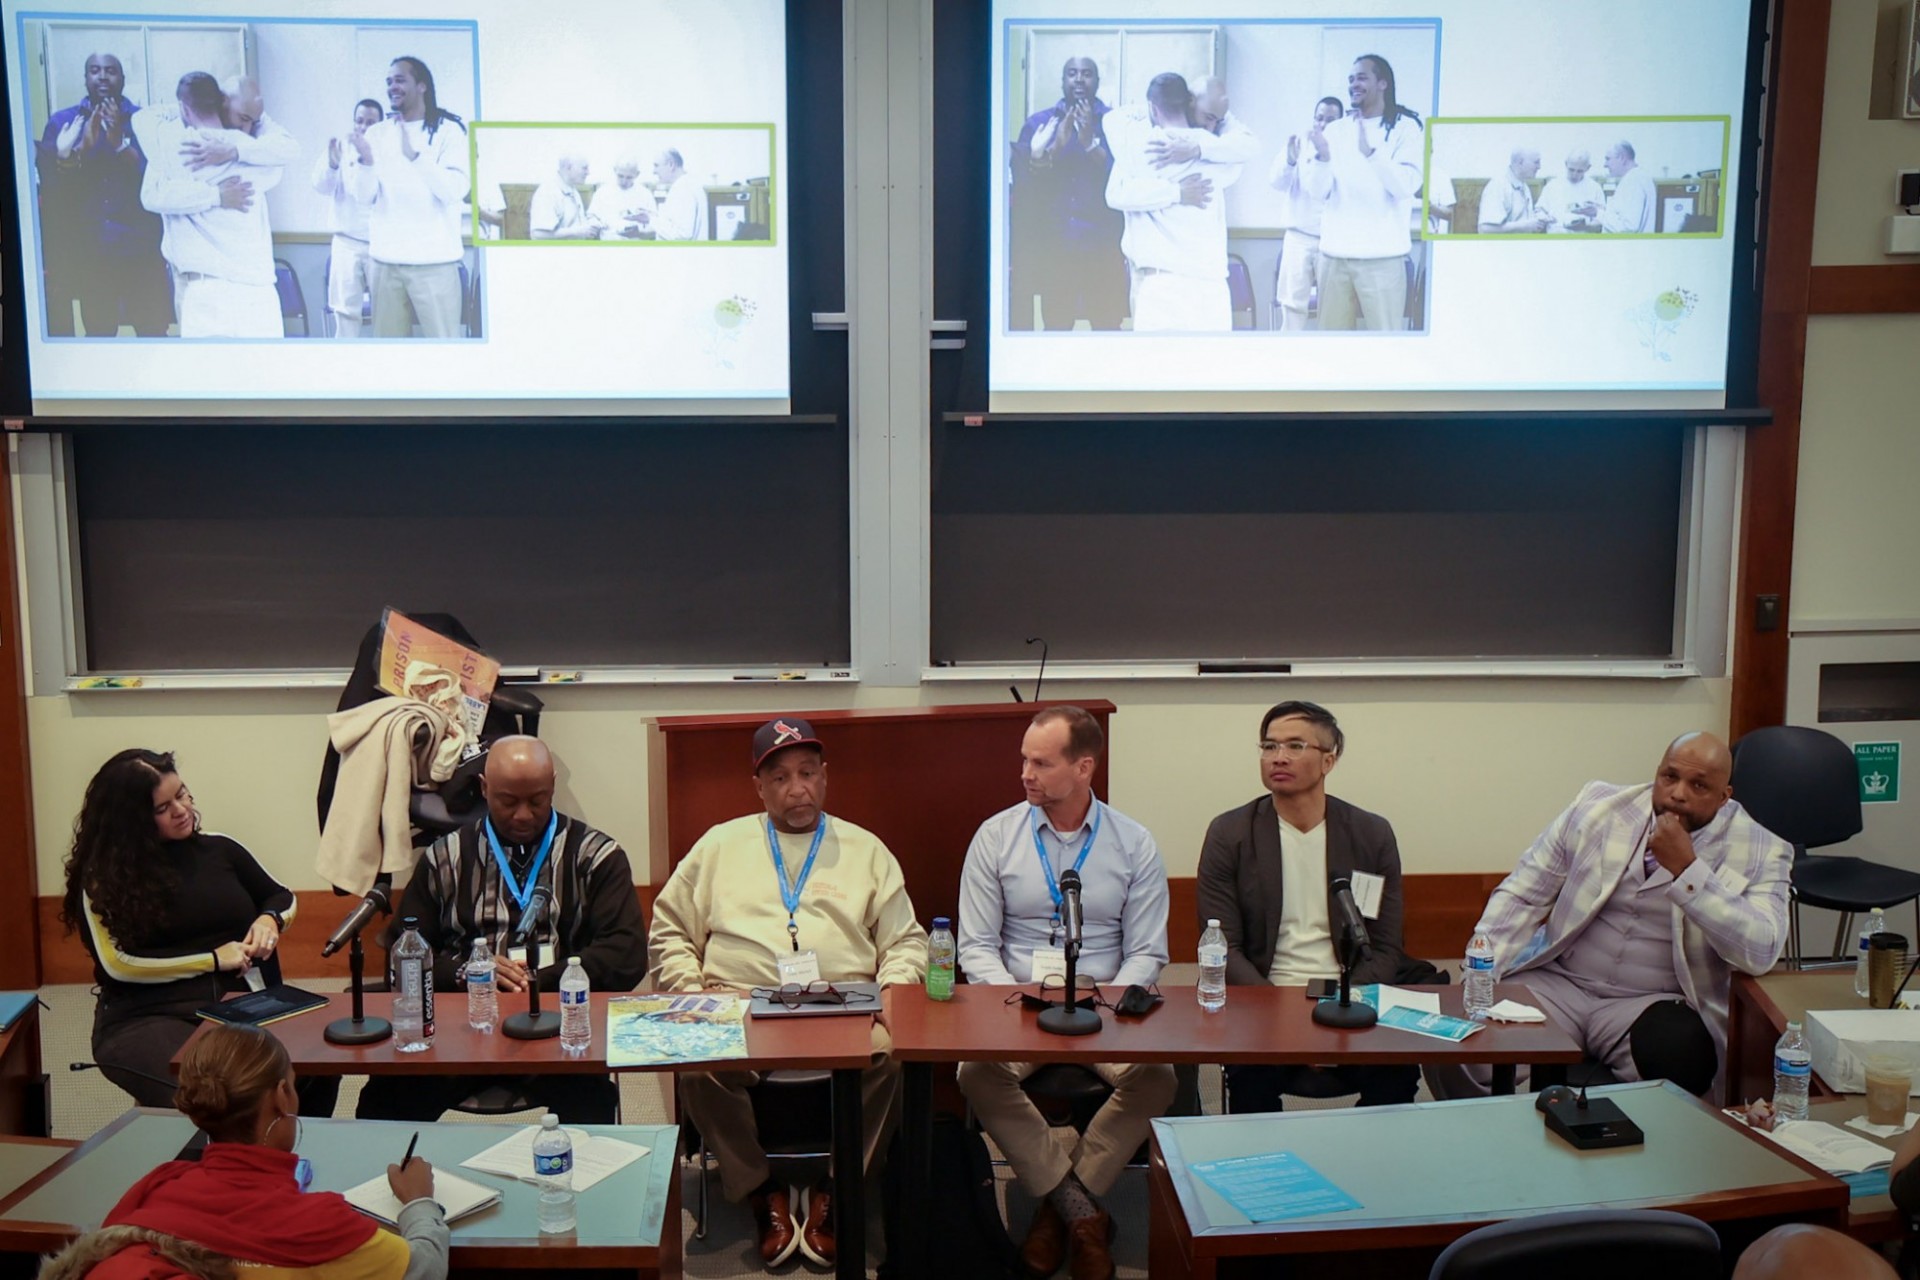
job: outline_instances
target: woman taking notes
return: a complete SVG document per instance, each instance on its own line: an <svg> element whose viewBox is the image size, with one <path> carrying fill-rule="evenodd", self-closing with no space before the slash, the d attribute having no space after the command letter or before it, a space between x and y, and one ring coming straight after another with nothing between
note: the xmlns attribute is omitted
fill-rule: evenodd
<svg viewBox="0 0 1920 1280"><path fill-rule="evenodd" d="M198 1161L175 1160L162 1165L133 1186L105 1218L105 1228L81 1239L42 1271L43 1280L150 1280L183 1275L228 1280L237 1274L268 1280L445 1280L450 1233L439 1205L432 1200L433 1170L423 1158L387 1166L388 1182L403 1206L397 1235L384 1231L335 1192L305 1192L295 1148L300 1133L294 1075L286 1051L271 1034L257 1027L212 1025L183 1058L175 1104L211 1137Z"/></svg>

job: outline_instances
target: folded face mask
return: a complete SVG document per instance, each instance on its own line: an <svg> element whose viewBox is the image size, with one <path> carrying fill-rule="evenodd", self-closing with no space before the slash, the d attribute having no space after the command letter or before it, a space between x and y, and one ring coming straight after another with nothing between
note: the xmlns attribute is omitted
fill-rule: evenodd
<svg viewBox="0 0 1920 1280"><path fill-rule="evenodd" d="M1128 986L1121 998L1114 1007L1117 1015L1133 1017L1143 1017L1163 1003L1163 997L1158 993L1140 985L1136 984Z"/></svg>

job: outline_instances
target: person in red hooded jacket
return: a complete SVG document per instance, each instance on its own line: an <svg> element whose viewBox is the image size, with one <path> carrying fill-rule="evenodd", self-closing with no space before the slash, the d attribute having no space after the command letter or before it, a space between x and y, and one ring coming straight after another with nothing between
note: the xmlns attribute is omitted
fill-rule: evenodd
<svg viewBox="0 0 1920 1280"><path fill-rule="evenodd" d="M432 1199L433 1169L423 1158L388 1167L389 1184L402 1205L398 1236L381 1229L338 1194L305 1192L295 1149L299 1130L294 1074L284 1047L268 1032L250 1026L213 1026L192 1044L181 1064L175 1105L210 1136L199 1161L175 1160L159 1166L133 1186L105 1218L103 1229L83 1237L41 1272L52 1280L169 1280L184 1276L207 1280L229 1280L243 1267L248 1280L446 1280L449 1233L442 1208Z"/></svg>

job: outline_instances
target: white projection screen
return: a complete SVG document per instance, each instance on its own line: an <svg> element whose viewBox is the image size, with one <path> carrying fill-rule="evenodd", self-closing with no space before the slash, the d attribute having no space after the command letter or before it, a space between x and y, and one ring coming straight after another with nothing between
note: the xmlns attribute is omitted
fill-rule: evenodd
<svg viewBox="0 0 1920 1280"><path fill-rule="evenodd" d="M2 0L8 111L23 284L19 301L36 415L786 414L789 403L785 0L578 0L558 10L513 0L60 0Z"/></svg>
<svg viewBox="0 0 1920 1280"><path fill-rule="evenodd" d="M991 43L990 408L997 412L1682 409L1726 408L1737 260L1752 0L1623 0L1600 7L1518 0L994 0Z"/></svg>

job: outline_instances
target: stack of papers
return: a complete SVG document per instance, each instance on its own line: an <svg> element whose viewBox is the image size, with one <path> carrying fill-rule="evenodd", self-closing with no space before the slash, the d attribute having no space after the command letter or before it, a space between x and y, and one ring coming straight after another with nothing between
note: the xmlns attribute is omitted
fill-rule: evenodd
<svg viewBox="0 0 1920 1280"><path fill-rule="evenodd" d="M609 1137L592 1136L581 1130L567 1128L573 1144L573 1164L572 1187L576 1193L586 1191L607 1177L649 1153L649 1148ZM533 1142L541 1128L529 1124L520 1128L511 1136L462 1162L461 1167L485 1173L536 1183L534 1175Z"/></svg>
<svg viewBox="0 0 1920 1280"><path fill-rule="evenodd" d="M1828 1173L1836 1175L1855 1174L1890 1164L1894 1153L1884 1146L1823 1121L1802 1120L1783 1123L1771 1131L1757 1130L1782 1147Z"/></svg>

